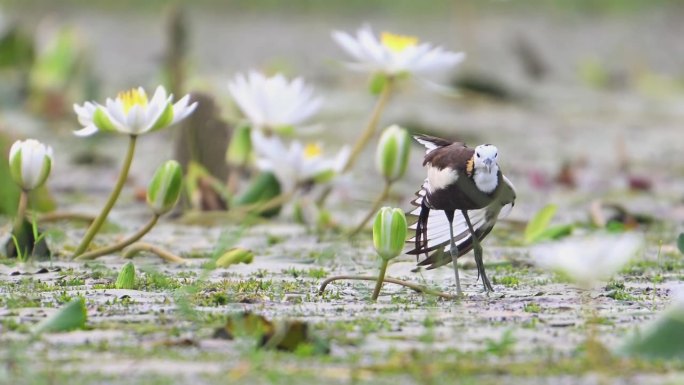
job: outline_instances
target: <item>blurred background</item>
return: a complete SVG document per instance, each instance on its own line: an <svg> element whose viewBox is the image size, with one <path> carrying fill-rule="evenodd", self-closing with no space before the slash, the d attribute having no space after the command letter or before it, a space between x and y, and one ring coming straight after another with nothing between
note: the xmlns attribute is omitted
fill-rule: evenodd
<svg viewBox="0 0 684 385"><path fill-rule="evenodd" d="M531 210L572 191L575 203L621 191L644 193L629 197L632 204L672 219L683 219L682 200L684 165L681 161L684 114L684 3L675 1L604 0L546 1L349 0L342 2L303 0L280 1L268 0L169 2L165 1L0 1L0 132L12 138L34 136L55 145L58 165L49 184L56 190L109 191L126 141L110 135L79 141L70 132L78 127L71 104L113 96L119 91L140 85L149 89L162 83L177 93L200 92L213 96L218 115L230 123L237 113L228 96L227 81L237 73L253 69L305 77L325 99L324 109L315 121L322 127L310 136L330 144L352 141L361 131L375 98L367 92L367 75L350 72L343 65L346 56L330 37L331 30L354 31L366 23L376 30L408 34L455 51L466 51L467 59L443 83L461 93L435 92L410 82L395 95L380 126L399 123L413 130L463 140L473 145L490 141L499 147L503 167L521 190L521 215L528 217ZM138 160L133 165L133 183L142 186L159 162L173 155L177 134L166 133L143 138ZM416 145L409 178L394 190L409 197L422 180L421 151ZM359 178L360 190L355 199L367 202L377 187L371 177ZM372 148L357 174L373 175ZM101 177L93 181L94 166Z"/></svg>

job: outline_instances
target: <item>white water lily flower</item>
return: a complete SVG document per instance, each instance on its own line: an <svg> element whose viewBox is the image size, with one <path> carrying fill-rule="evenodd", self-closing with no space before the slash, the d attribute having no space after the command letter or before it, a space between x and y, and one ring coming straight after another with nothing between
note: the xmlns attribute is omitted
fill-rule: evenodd
<svg viewBox="0 0 684 385"><path fill-rule="evenodd" d="M9 157L10 173L15 182L25 191L29 191L41 186L46 180L51 170L53 159L53 151L51 147L33 139L29 139L24 141L16 141L11 147Z"/></svg>
<svg viewBox="0 0 684 385"><path fill-rule="evenodd" d="M158 86L150 100L147 96L145 90L141 87L120 93L115 99L108 98L104 105L93 102L85 102L82 106L75 104L74 109L83 128L74 132L78 136L88 136L100 131L121 133L134 136L163 129L183 119L193 112L197 106L196 102L189 105L189 94L183 97L174 104L172 95L168 95L164 87Z"/></svg>
<svg viewBox="0 0 684 385"><path fill-rule="evenodd" d="M344 146L334 158L327 158L323 156L321 145L315 144L309 144L305 146L297 141L293 141L288 148L280 138L274 135L267 136L258 131L253 131L252 138L254 149L257 155L257 165L261 170L273 172L281 185L282 189L287 192L292 191L298 184L310 182L325 183L341 172L349 156L349 148Z"/></svg>
<svg viewBox="0 0 684 385"><path fill-rule="evenodd" d="M250 122L252 127L256 129L276 130L291 129L299 125L308 119L319 110L322 102L321 98L315 96L313 89L304 82L302 78L296 78L289 82L281 73L271 77L267 77L260 73L252 71L248 75L238 74L229 84L229 91L242 112Z"/></svg>
<svg viewBox="0 0 684 385"><path fill-rule="evenodd" d="M427 42L420 43L418 37L398 35L387 32L382 32L378 39L370 27L364 26L357 31L356 36L340 31L333 31L332 37L355 61L349 65L353 69L375 73L379 72L388 75L411 74L422 77L450 69L458 64L465 58L465 54L461 52L451 52Z"/></svg>
<svg viewBox="0 0 684 385"><path fill-rule="evenodd" d="M581 238L567 238L561 241L535 246L531 251L535 263L543 268L564 273L581 288L588 289L601 282L607 280L627 263L635 254L642 245L642 238L634 234L623 234L621 235L597 235Z"/></svg>

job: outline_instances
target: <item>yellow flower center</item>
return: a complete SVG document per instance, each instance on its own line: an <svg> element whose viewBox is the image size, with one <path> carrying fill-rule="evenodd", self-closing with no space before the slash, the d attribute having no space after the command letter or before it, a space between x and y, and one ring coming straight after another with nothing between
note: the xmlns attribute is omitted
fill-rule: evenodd
<svg viewBox="0 0 684 385"><path fill-rule="evenodd" d="M145 106L149 103L145 91L141 92L140 89L132 89L127 91L121 92L118 94L118 98L122 101L125 113L128 113L131 108L136 105Z"/></svg>
<svg viewBox="0 0 684 385"><path fill-rule="evenodd" d="M381 44L391 51L397 53L403 52L405 50L410 47L413 47L417 45L419 40L417 37L411 36L402 35L394 34L387 32L381 32Z"/></svg>
<svg viewBox="0 0 684 385"><path fill-rule="evenodd" d="M304 151L304 158L309 159L315 158L320 156L322 153L322 149L320 145L314 143L310 143L305 146Z"/></svg>

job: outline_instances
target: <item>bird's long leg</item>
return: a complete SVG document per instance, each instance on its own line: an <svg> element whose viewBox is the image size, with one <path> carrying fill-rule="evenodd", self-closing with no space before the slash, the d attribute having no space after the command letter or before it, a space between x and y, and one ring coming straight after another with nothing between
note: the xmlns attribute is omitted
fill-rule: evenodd
<svg viewBox="0 0 684 385"><path fill-rule="evenodd" d="M456 284L457 296L462 296L463 294L461 287L458 267L457 260L458 256L458 251L455 245L454 239L453 228L454 211L445 210L446 215L449 223L450 239L450 254L452 259L452 263L454 271Z"/></svg>
<svg viewBox="0 0 684 385"><path fill-rule="evenodd" d="M478 271L478 275L482 277L482 281L484 286L484 291L487 292L487 291L492 292L494 291L489 280L487 278L484 266L482 254L483 251L480 242L479 238L476 233L473 227L468 214L466 210L461 210L462 214L464 217L472 238L474 256Z"/></svg>

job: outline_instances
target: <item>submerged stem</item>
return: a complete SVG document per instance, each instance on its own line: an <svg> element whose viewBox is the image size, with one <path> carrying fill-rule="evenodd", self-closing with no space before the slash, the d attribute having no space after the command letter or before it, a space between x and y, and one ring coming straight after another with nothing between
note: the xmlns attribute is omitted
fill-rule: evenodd
<svg viewBox="0 0 684 385"><path fill-rule="evenodd" d="M143 242L137 242L130 246L126 251L123 256L124 259L131 259L137 254L142 251L150 252L169 262L176 263L189 263L185 259L155 245Z"/></svg>
<svg viewBox="0 0 684 385"><path fill-rule="evenodd" d="M62 221L90 222L94 221L97 218L92 215L80 213L66 212L52 212L40 215L38 219L39 223L50 223Z"/></svg>
<svg viewBox="0 0 684 385"><path fill-rule="evenodd" d="M90 226L81 242L74 253L74 257L78 257L85 252L95 236L99 231L112 208L116 202L125 183L131 166L135 150L137 137L136 135L131 135L126 156L116 184L108 199L108 200L100 213Z"/></svg>
<svg viewBox="0 0 684 385"><path fill-rule="evenodd" d="M159 219L159 215L155 214L151 220L141 229L137 232L128 238L120 242L113 245L94 250L83 254L75 258L77 260L90 260L95 259L101 256L113 253L122 249L134 243L140 239L152 229Z"/></svg>
<svg viewBox="0 0 684 385"><path fill-rule="evenodd" d="M373 205L362 221L361 221L353 231L349 233L349 236L353 236L359 233L378 210L382 204L387 198L389 195L392 183L388 181L386 181L384 188L382 192L375 201Z"/></svg>
<svg viewBox="0 0 684 385"><path fill-rule="evenodd" d="M459 297L450 294L432 290L423 286L409 282L389 277L385 277L382 281L404 286L416 291L426 294L435 295L447 299L456 299ZM372 276L361 276L341 275L328 278L322 282L319 291L319 295L322 295L328 284L337 280L354 280L375 281L379 278Z"/></svg>

